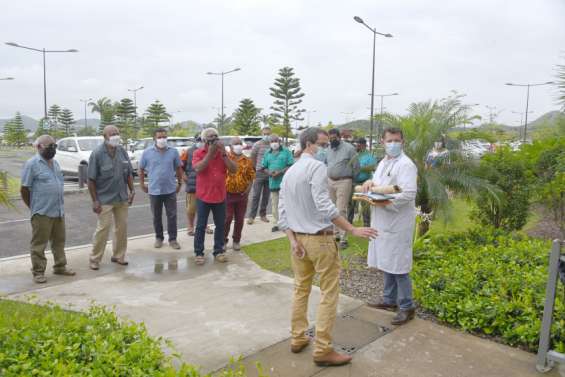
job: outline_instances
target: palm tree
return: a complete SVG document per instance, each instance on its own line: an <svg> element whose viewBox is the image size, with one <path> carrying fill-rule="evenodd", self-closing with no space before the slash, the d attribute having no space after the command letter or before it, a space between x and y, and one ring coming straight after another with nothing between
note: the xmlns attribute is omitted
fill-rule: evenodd
<svg viewBox="0 0 565 377"><path fill-rule="evenodd" d="M444 138L448 131L459 125L472 121L477 116L469 116L470 106L464 105L461 101L462 95L454 94L438 101L430 101L410 104L407 116L395 116L387 113L384 118L385 123L403 130L405 141L405 152L414 162L418 169L418 190L416 200L416 204L420 209L424 219L433 219L440 211L449 220L451 207L449 192L467 197L486 191L490 195L497 196L497 190L486 181L478 177L476 173L478 165L457 150L450 150L449 159L444 159L432 168L427 167L426 160L435 142ZM419 225L419 235L425 234L429 230L430 221L421 221Z"/></svg>
<svg viewBox="0 0 565 377"><path fill-rule="evenodd" d="M91 107L91 112L94 113L98 113L102 118L102 113L108 108L112 106L112 102L109 98L105 97L103 97L94 102L92 101L87 104Z"/></svg>

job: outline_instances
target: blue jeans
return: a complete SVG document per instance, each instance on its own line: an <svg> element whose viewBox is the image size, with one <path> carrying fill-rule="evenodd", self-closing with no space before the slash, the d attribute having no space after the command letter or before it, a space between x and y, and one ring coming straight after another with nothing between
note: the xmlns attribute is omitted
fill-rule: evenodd
<svg viewBox="0 0 565 377"><path fill-rule="evenodd" d="M397 304L400 310L408 310L414 308L412 296L412 283L409 274L393 274L384 272L384 285L383 300L385 304Z"/></svg>
<svg viewBox="0 0 565 377"><path fill-rule="evenodd" d="M221 203L207 203L197 198L197 221L194 239L194 248L196 256L204 256L204 248L205 234L208 218L211 210L213 216L213 220L215 225L214 236L214 256L215 256L224 252L224 239L226 211L226 205L225 201Z"/></svg>

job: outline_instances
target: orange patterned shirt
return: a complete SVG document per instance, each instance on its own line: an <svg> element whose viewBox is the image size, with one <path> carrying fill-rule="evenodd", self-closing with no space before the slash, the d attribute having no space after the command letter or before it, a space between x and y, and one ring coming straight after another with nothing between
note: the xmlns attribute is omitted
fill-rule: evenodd
<svg viewBox="0 0 565 377"><path fill-rule="evenodd" d="M229 153L229 158L237 164L237 171L234 173L229 173L228 171L226 182L226 188L228 193L241 193L245 192L252 183L255 178L255 170L252 163L251 159L243 155L236 155L232 153Z"/></svg>

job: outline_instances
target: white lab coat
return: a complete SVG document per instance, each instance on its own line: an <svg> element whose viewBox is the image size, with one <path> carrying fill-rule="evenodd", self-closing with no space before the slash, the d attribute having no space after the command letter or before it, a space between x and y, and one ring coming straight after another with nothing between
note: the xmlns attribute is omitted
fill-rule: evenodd
<svg viewBox="0 0 565 377"><path fill-rule="evenodd" d="M412 248L416 214L415 202L417 187L417 168L410 158L403 153L396 158L392 159L383 158L378 165L373 178L374 185L398 185L403 192L397 194L393 194L394 198L389 205L383 207L371 206L371 227L378 231L378 237L369 243L368 260L368 266L377 268L385 272L396 274L410 273L412 266Z"/></svg>

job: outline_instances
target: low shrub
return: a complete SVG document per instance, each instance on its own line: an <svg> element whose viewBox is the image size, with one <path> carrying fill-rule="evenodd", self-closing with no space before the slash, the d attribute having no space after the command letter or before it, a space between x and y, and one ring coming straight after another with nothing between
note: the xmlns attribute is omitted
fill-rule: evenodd
<svg viewBox="0 0 565 377"><path fill-rule="evenodd" d="M93 306L85 313L70 312L55 305L42 306L5 300L0 300L0 375L8 377L13 376L126 376L199 377L203 376L194 366L181 362L177 354L168 355L163 350L164 346L173 351L173 345L163 339L150 336L143 324L118 319L115 313L100 306ZM220 377L246 377L245 369L241 364L235 364L219 374Z"/></svg>
<svg viewBox="0 0 565 377"><path fill-rule="evenodd" d="M481 228L458 234L432 236L417 244L414 251L415 265L413 272L415 296L421 307L434 314L439 320L473 333L484 334L495 337L512 346L519 346L533 352L537 349L547 281L548 253L551 247L549 242L539 240L488 228ZM554 323L552 330L553 347L561 352L565 352L565 307L562 295L558 294L556 298Z"/></svg>

